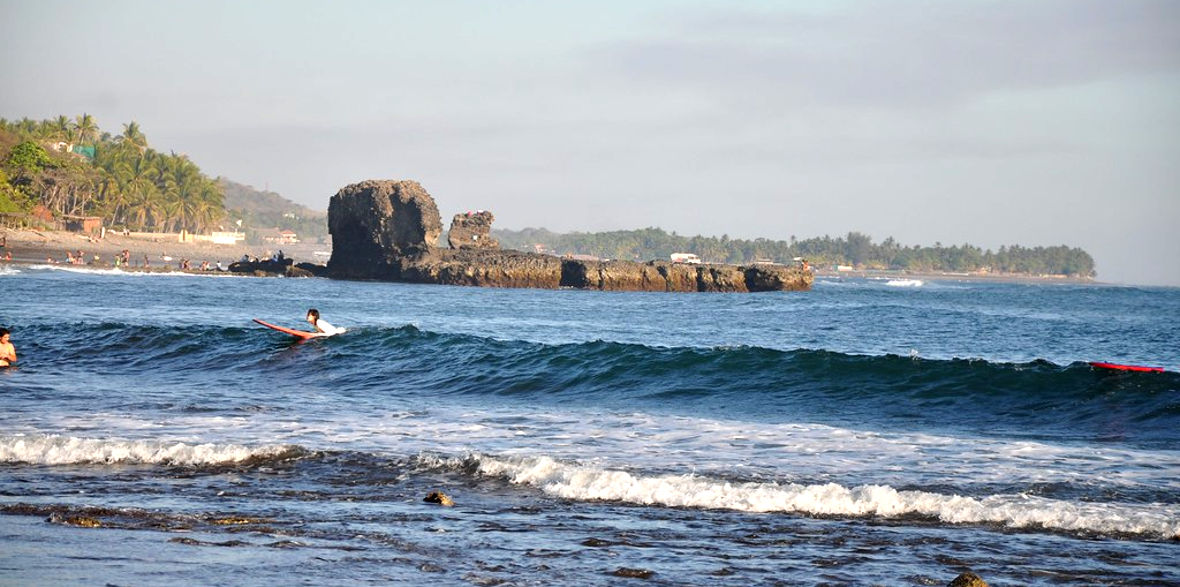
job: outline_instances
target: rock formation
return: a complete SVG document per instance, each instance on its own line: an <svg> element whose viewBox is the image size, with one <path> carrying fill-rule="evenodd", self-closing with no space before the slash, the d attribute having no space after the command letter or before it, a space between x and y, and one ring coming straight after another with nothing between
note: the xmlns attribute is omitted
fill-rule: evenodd
<svg viewBox="0 0 1180 587"><path fill-rule="evenodd" d="M306 263L301 263L297 266L293 264L293 259L289 258L275 260L270 259L239 261L230 264L227 268L229 272L246 274L263 277L272 276L301 277L311 277L318 275L313 269L317 266Z"/></svg>
<svg viewBox="0 0 1180 587"><path fill-rule="evenodd" d="M434 491L427 495L423 500L424 502L438 504L447 507L451 507L455 504L451 497L440 491Z"/></svg>
<svg viewBox="0 0 1180 587"><path fill-rule="evenodd" d="M979 576L970 572L964 572L955 578L947 587L988 587L988 584Z"/></svg>
<svg viewBox="0 0 1180 587"><path fill-rule="evenodd" d="M370 180L347 186L330 199L328 215L329 229L333 240L333 253L328 263L330 274L335 277L370 279L400 279L400 259L425 253L434 247L442 231L441 219L433 198L415 181Z"/></svg>
<svg viewBox="0 0 1180 587"><path fill-rule="evenodd" d="M489 235L494 216L488 211L454 216L446 250L435 245L442 230L438 212L431 196L415 181L364 181L345 187L332 197L329 207L329 229L333 239L333 252L326 271L331 278L372 279L424 283L494 287L569 288L623 291L704 292L748 292L810 289L813 274L801 268L759 264L747 266L678 264L665 261L585 261L502 249Z"/></svg>
<svg viewBox="0 0 1180 587"><path fill-rule="evenodd" d="M490 212L481 210L476 212L468 212L464 214L457 214L453 217L448 234L448 245L453 249L475 248L488 249L499 249L499 243L490 236L491 226L495 216Z"/></svg>

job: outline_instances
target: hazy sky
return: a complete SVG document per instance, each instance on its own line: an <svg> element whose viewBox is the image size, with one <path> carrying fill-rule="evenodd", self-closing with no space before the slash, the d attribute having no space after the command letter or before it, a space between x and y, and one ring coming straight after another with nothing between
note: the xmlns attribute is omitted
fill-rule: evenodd
<svg viewBox="0 0 1180 587"><path fill-rule="evenodd" d="M588 231L656 226L679 233L784 239L861 231L879 241L891 235L904 244L1071 245L1092 253L1102 280L1180 286L1180 2L1127 0L856 2L289 2L78 2L0 0L0 117L40 119L89 112L107 132L135 119L157 149L188 154L205 172L272 190L318 210L344 185L369 178L415 179L436 198L445 224L456 211L492 209L498 227Z"/></svg>

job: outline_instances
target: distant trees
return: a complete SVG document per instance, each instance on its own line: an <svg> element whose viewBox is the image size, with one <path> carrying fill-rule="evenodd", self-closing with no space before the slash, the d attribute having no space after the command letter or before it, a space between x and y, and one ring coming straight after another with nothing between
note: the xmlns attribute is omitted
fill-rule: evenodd
<svg viewBox="0 0 1180 587"><path fill-rule="evenodd" d="M815 266L848 265L863 269L966 272L983 271L1040 275L1051 274L1091 277L1095 275L1093 258L1081 249L1064 246L1042 247L1003 246L996 252L968 244L947 246L937 243L933 247L903 246L890 236L878 244L868 236L855 231L837 239L827 236L799 240L793 236L789 241L774 241L762 238L750 240L698 236L684 237L651 227L628 231L557 234L544 229L527 228L520 231L494 229L493 234L505 248L533 250L537 244L556 254L586 254L607 258L633 260L668 259L672 252L695 253L707 262L748 263L759 261L789 263L796 257L806 258Z"/></svg>
<svg viewBox="0 0 1180 587"><path fill-rule="evenodd" d="M123 125L123 132L117 136L102 133L95 119L90 114L81 114L71 121L66 115L45 121L23 120L12 122L0 118L0 169L5 175L0 187L0 207L15 207L25 213L40 205L56 216L81 215L102 216L107 226L123 226L136 230L160 232L205 232L217 226L226 216L221 188L184 155L160 153L149 148L147 140L138 123L133 121ZM72 142L92 149L93 157L45 149L45 145L52 145L60 142Z"/></svg>

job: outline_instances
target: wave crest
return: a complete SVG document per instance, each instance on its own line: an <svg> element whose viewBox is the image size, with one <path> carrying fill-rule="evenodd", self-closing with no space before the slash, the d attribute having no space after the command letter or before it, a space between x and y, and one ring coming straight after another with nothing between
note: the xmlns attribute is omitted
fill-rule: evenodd
<svg viewBox="0 0 1180 587"><path fill-rule="evenodd" d="M999 494L977 498L915 490L901 490L885 485L843 486L835 483L809 484L765 482L737 482L691 474L643 475L620 470L564 463L548 457L520 457L500 458L474 454L466 459L436 459L434 466L458 468L477 475L500 478L515 484L527 485L562 499L585 501L605 500L644 505L732 510L756 513L784 512L818 516L856 517L873 516L887 518L921 516L952 524L994 524L1011 528L1042 529L1086 534L1139 535L1157 539L1180 538L1180 506L1169 504L1124 504L1062 501L1021 494Z"/></svg>
<svg viewBox="0 0 1180 587"><path fill-rule="evenodd" d="M250 447L233 444L191 444L179 442L144 440L119 440L84 438L56 435L32 435L28 436L0 436L0 463L17 463L45 465L104 464L143 464L197 467L206 466L256 464L295 458L307 452L295 445L270 445L259 447Z"/></svg>

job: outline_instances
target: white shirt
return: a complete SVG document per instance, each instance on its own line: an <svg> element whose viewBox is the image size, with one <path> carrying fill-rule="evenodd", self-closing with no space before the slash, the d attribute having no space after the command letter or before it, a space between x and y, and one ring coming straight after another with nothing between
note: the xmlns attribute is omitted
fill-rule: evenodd
<svg viewBox="0 0 1180 587"><path fill-rule="evenodd" d="M334 335L346 332L346 329L336 327L326 321L321 319L317 319L315 325L318 330L328 335Z"/></svg>

